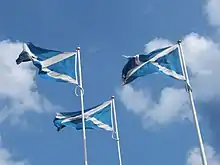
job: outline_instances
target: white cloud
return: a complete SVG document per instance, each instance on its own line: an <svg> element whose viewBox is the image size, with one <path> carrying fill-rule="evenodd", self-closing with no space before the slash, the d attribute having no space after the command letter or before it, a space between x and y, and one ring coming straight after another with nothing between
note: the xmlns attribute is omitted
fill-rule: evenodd
<svg viewBox="0 0 220 165"><path fill-rule="evenodd" d="M2 41L0 44L0 75L1 79L0 84L0 100L1 104L0 117L0 122L4 121L6 118L17 119L12 121L18 121L20 116L25 112L29 111L33 111L39 113L50 110L53 108L52 104L45 98L37 92L37 87L34 80L35 74L35 70L31 69L31 63L24 63L17 65L15 61L22 49L22 43L18 42L13 43L9 41Z"/></svg>
<svg viewBox="0 0 220 165"><path fill-rule="evenodd" d="M142 89L136 89L136 90L129 85L128 85L123 88L124 89L118 90L118 93L120 97L120 99L124 104L128 110L130 110L139 115L142 116L143 121L144 125L146 128L151 127L157 125L162 125L170 123L172 121L176 121L180 119L191 118L190 112L186 110L187 108L187 100L188 98L184 89L166 88L164 88L161 92L161 94L159 100L155 101L153 101L151 95L146 90L144 93Z"/></svg>
<svg viewBox="0 0 220 165"><path fill-rule="evenodd" d="M220 55L219 57L220 51L220 47L219 43L216 43L209 38L206 38L198 35L198 34L193 33L189 35L187 35L184 39L184 43L183 47L187 65L190 69L192 71L193 75L191 79L191 83L195 91L196 98L202 101L209 101L220 96L220 89L219 85L220 81L219 75L220 77Z"/></svg>
<svg viewBox="0 0 220 165"><path fill-rule="evenodd" d="M217 27L218 25L220 28L220 16L219 18L220 12L220 1L218 0L207 0L207 4L205 6L205 10L208 17L209 23L212 25Z"/></svg>
<svg viewBox="0 0 220 165"><path fill-rule="evenodd" d="M204 37L199 35L195 33L191 33L183 38L183 50L185 55L186 63L188 67L192 74L190 81L193 88L193 92L196 100L207 102L211 100L220 96L220 64L220 45L216 43L209 38ZM121 100L128 109L141 114L145 125L159 124L161 125L168 124L172 122L177 120L191 117L191 112L188 106L188 97L183 84L183 88L181 89L166 87L162 90L157 100L153 100L148 92L146 97L144 92L140 90L134 89L130 86L125 88L118 92ZM146 44L145 49L146 52L149 52L155 49L166 46L175 42L168 41L167 39L157 38Z"/></svg>
<svg viewBox="0 0 220 165"><path fill-rule="evenodd" d="M125 104L128 110L131 110L138 114L143 112L144 111L146 107L150 107L152 105L150 105L152 101L151 102L151 98L149 95L148 96L146 91L144 94L143 90L134 90L130 85L126 85L123 89L118 91L118 93L121 97L121 101Z"/></svg>
<svg viewBox="0 0 220 165"><path fill-rule="evenodd" d="M210 165L220 165L220 158L218 154L216 152L212 146L206 145L205 146L205 151L207 160L207 164ZM202 163L201 159L200 150L199 148L194 148L192 149L188 152L188 154L187 165L201 165Z"/></svg>
<svg viewBox="0 0 220 165"><path fill-rule="evenodd" d="M190 117L190 112L189 114L187 110L186 112L187 106L187 101L186 103L187 97L187 96L184 89L166 88L164 88L161 92L161 96L156 104L155 102L151 109L146 113L144 117L145 121L148 120L152 122L150 124L154 123L154 122L158 124L165 124L171 122L169 121L174 121L179 120L180 117L182 119Z"/></svg>
<svg viewBox="0 0 220 165"><path fill-rule="evenodd" d="M219 86L220 78L218 78L220 75L220 64L219 66L220 58L220 44L215 42L209 38L201 36L195 33L191 33L184 37L183 42L183 50L187 66L193 74L190 80L194 90L195 90L194 94L196 94L196 97L204 101L209 101L219 96L220 94L220 88ZM174 44L174 42L169 41L166 39L159 38L161 39L156 39L147 44L145 49L147 53L148 52L152 51L152 50L166 46L170 44Z"/></svg>
<svg viewBox="0 0 220 165"><path fill-rule="evenodd" d="M3 165L28 165L28 162L25 160L14 160L12 155L7 149L3 147L1 139L1 135L0 137L0 164Z"/></svg>
<svg viewBox="0 0 220 165"><path fill-rule="evenodd" d="M166 47L171 45L172 43L172 42L166 39L160 38L155 38L155 39L145 45L145 52L148 53L160 47Z"/></svg>

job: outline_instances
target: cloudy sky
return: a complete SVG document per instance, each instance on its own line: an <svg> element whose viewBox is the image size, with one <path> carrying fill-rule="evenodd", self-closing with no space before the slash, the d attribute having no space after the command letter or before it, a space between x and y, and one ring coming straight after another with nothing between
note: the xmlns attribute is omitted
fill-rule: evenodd
<svg viewBox="0 0 220 165"><path fill-rule="evenodd" d="M126 61L121 55L134 55L138 53L147 53L155 49L175 43L179 39L183 40L183 49L189 73L202 133L204 140L206 153L209 165L220 165L219 121L220 113L219 109L220 83L220 0L188 0L182 1L168 0L164 1L156 0L102 1L98 0L88 1L77 1L73 0L59 1L45 0L31 1L25 0L19 1L1 0L0 11L1 24L0 29L0 154L0 165L34 165L83 164L82 133L73 129L67 128L57 134L52 122L56 111L75 111L80 109L80 99L74 95L74 85L58 83L45 80L37 77L35 68L29 63L17 66L15 61L22 48L22 43L29 41L41 47L65 51L74 51L77 46L81 47L83 78L85 93L85 107L90 107L105 101L115 94L123 164L130 165L138 164L201 165L199 148L187 95L183 83L160 74L150 75L137 80L124 88L121 87L121 71ZM88 163L97 165L108 164L118 164L116 143L111 138L111 133L102 131L87 131Z"/></svg>

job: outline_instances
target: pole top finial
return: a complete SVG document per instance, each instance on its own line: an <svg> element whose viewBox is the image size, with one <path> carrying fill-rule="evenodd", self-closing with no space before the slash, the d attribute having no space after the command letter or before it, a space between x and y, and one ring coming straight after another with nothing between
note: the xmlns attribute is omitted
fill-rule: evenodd
<svg viewBox="0 0 220 165"><path fill-rule="evenodd" d="M177 43L180 44L182 43L182 40L178 40Z"/></svg>
<svg viewBox="0 0 220 165"><path fill-rule="evenodd" d="M111 96L112 99L116 98L114 97L116 96Z"/></svg>
<svg viewBox="0 0 220 165"><path fill-rule="evenodd" d="M76 50L80 50L80 47L77 47Z"/></svg>

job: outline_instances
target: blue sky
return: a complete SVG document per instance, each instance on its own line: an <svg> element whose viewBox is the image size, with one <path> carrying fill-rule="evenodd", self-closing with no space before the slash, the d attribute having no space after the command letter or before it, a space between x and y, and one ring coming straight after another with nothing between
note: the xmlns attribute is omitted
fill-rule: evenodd
<svg viewBox="0 0 220 165"><path fill-rule="evenodd" d="M217 37L220 20L214 18L218 16L217 7L219 2L215 0L191 0L179 1L171 0L161 1L157 0L105 1L96 0L90 1L77 1L73 0L59 1L46 0L30 1L24 0L17 2L10 0L6 1L2 0L0 7L0 40L10 40L6 43L0 42L0 50L2 61L0 69L0 76L8 79L0 84L0 112L1 116L7 115L0 120L1 150L6 152L12 156L6 159L0 151L0 164L7 165L17 165L15 161L27 161L30 165L83 164L82 135L80 131L68 128L58 134L52 123L56 110L67 111L80 110L80 99L74 95L74 85L59 83L43 80L37 77L33 80L33 73L29 73L25 67L19 70L14 61L21 48L20 42L30 41L41 47L64 51L74 51L77 46L81 46L81 55L83 75L83 84L85 91L85 107L90 107L109 99L112 95L116 95L116 103L119 131L121 139L122 160L125 165L141 164L197 165L194 157L199 158L195 148L198 147L194 126L190 119L190 110L186 105L187 97L184 97L183 84L172 79L159 75L153 75L137 80L125 89L121 89L121 71L126 61L121 55L133 55L140 53L147 52L170 42L174 42L180 39L184 39L186 56L189 68L194 76L192 82L195 87L196 106L199 110L201 127L204 139L208 146L207 152L211 153L210 164L217 161L219 146L217 142L218 132L216 126L218 111L218 82L214 81L220 74L218 64L219 43ZM111 138L111 133L100 131L87 131L88 164L118 164L116 143ZM213 54L215 61L208 65L203 64L210 58L209 50L213 50ZM167 90L166 85L170 88L163 93L170 95L162 95L161 91ZM22 71L27 71L22 74L24 79L18 77ZM201 59L201 65L197 63L196 59ZM211 71L206 76L203 71ZM167 101L171 96L175 100ZM176 100L177 108L173 108ZM8 72L13 76L6 76ZM207 87L202 86L205 82ZM195 160L194 164L189 163ZM16 92L11 91L16 88ZM207 112L207 108L212 112Z"/></svg>

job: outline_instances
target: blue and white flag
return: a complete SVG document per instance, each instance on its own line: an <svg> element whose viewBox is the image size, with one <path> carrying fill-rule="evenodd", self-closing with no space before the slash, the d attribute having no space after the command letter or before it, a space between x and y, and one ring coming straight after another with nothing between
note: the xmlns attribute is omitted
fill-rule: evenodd
<svg viewBox="0 0 220 165"><path fill-rule="evenodd" d="M85 128L88 129L99 129L109 131L113 131L113 115L112 117L113 108L112 103L113 103L112 99L110 100L105 102L97 106L87 109L84 111L85 121ZM60 131L62 128L67 127L73 127L77 129L77 130L81 130L82 128L82 113L81 111L77 111L75 112L64 112L56 113L56 116L54 120L53 121L54 125L57 127L57 131Z"/></svg>
<svg viewBox="0 0 220 165"><path fill-rule="evenodd" d="M128 60L122 71L122 77L123 85L130 83L136 79L140 77L159 72L172 77L179 80L185 80L185 79L183 75L182 69L179 56L178 46L177 44L175 45L159 49L157 49L145 55L143 54L139 54L135 56L126 57Z"/></svg>
<svg viewBox="0 0 220 165"><path fill-rule="evenodd" d="M24 43L23 47L23 51L20 53L18 59L17 57L16 62L19 66L20 63L25 62L32 61L35 66L39 69L39 75L42 77L52 79L58 81L71 83L76 84L78 85L77 74L77 52L64 52L52 50L50 50L38 47L29 42L30 43Z"/></svg>

